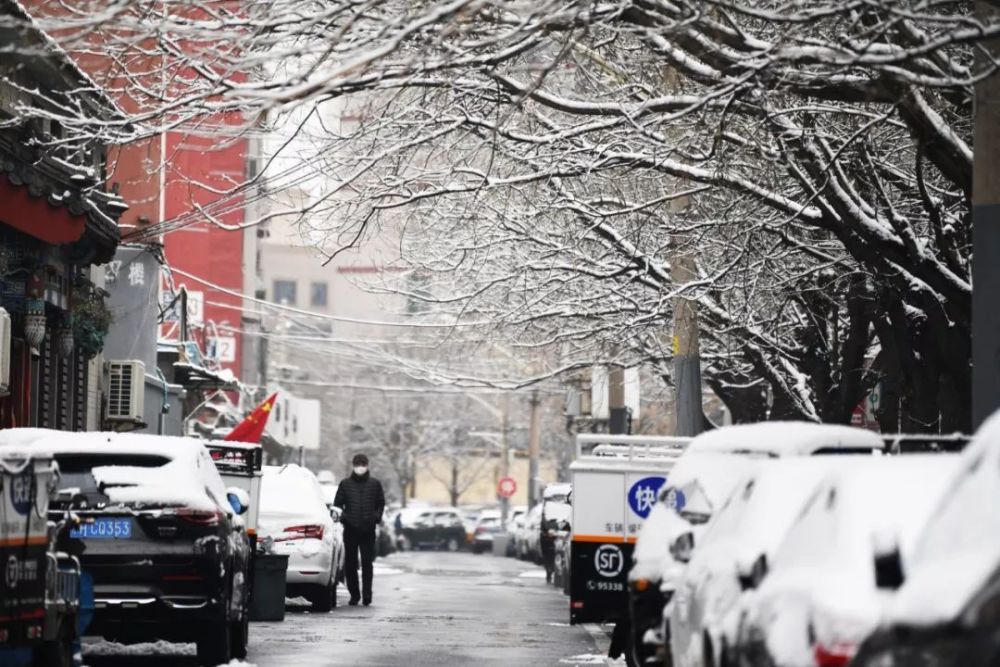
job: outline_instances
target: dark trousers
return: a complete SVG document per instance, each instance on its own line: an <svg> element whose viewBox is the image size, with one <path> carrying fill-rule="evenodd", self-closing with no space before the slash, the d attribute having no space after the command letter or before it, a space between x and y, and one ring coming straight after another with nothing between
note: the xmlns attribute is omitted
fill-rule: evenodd
<svg viewBox="0 0 1000 667"><path fill-rule="evenodd" d="M364 600L371 600L372 596L373 564L375 552L375 531L362 531L345 525L344 530L345 555L344 568L346 582L349 593L352 598L363 597ZM359 595L358 576L358 558L360 550L363 595Z"/></svg>

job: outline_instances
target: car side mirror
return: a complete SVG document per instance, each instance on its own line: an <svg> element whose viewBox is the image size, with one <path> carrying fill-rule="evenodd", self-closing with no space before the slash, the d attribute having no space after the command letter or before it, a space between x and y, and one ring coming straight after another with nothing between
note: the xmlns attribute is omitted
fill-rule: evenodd
<svg viewBox="0 0 1000 667"><path fill-rule="evenodd" d="M235 514L242 515L246 513L250 506L250 499L249 495L244 489L237 487L230 487L227 491L227 499Z"/></svg>
<svg viewBox="0 0 1000 667"><path fill-rule="evenodd" d="M329 506L329 509L332 520L336 523L339 523L341 520L342 509L338 507L334 506Z"/></svg>
<svg viewBox="0 0 1000 667"><path fill-rule="evenodd" d="M737 564L737 576L742 590L745 591L757 589L768 573L768 566L766 556L762 553L752 563L748 565L744 562Z"/></svg>
<svg viewBox="0 0 1000 667"><path fill-rule="evenodd" d="M670 552L675 560L682 563L686 563L690 561L694 547L694 538L693 533L689 531L682 534L676 538L670 547Z"/></svg>
<svg viewBox="0 0 1000 667"><path fill-rule="evenodd" d="M893 590L897 589L902 585L904 578L903 567L898 542L894 536L887 533L876 533L873 537L873 546L876 589Z"/></svg>

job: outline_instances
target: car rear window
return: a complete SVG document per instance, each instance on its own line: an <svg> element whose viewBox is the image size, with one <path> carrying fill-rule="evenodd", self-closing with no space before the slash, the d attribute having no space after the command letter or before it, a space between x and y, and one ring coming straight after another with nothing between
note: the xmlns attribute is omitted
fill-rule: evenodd
<svg viewBox="0 0 1000 667"><path fill-rule="evenodd" d="M92 491L97 490L97 484L91 472L94 468L105 467L127 467L156 468L165 466L172 460L164 456L141 454L94 454L62 454L55 457L59 467L59 490L77 488L83 491Z"/></svg>

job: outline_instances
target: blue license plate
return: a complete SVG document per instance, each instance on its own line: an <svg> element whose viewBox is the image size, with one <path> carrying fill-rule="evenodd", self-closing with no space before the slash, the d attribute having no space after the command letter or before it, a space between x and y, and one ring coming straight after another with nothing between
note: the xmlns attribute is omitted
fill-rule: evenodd
<svg viewBox="0 0 1000 667"><path fill-rule="evenodd" d="M81 524L78 528L71 530L70 537L76 539L130 539L132 535L132 523L131 519L96 518L90 523Z"/></svg>

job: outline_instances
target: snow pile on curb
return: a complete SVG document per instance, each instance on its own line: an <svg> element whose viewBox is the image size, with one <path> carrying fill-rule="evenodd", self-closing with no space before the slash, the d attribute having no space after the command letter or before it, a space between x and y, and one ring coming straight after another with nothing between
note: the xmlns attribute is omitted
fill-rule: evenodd
<svg viewBox="0 0 1000 667"><path fill-rule="evenodd" d="M147 655L190 656L196 655L196 646L192 643L175 643L162 640L154 642L131 644L123 644L102 640L98 640L93 642L85 641L83 645L83 651L86 656L143 656Z"/></svg>
<svg viewBox="0 0 1000 667"><path fill-rule="evenodd" d="M604 655L596 654L583 654L560 659L559 663L569 665L597 665L614 666L627 664L623 659L613 660Z"/></svg>
<svg viewBox="0 0 1000 667"><path fill-rule="evenodd" d="M545 570L530 570L520 574L518 578L533 579L545 579L546 575Z"/></svg>

